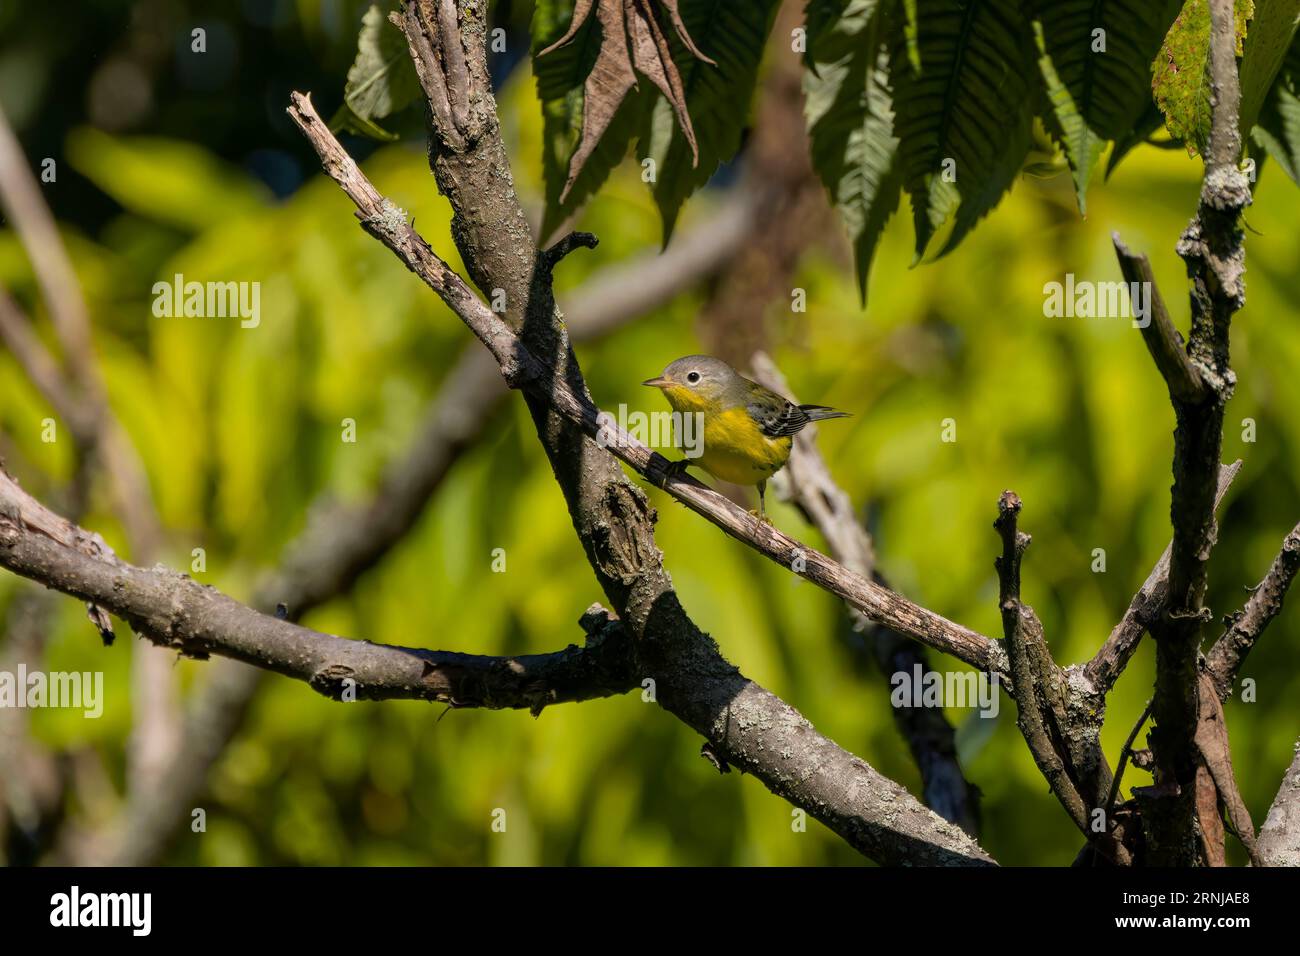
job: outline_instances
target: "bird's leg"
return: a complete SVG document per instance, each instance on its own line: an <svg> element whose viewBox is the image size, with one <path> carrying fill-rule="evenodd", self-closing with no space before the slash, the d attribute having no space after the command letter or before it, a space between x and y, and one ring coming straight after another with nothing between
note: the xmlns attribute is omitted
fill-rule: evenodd
<svg viewBox="0 0 1300 956"><path fill-rule="evenodd" d="M765 509L765 489L766 481L760 481L757 486L760 500L759 510L750 509L750 514L755 516L761 522L770 525L772 524L771 520L766 516Z"/></svg>

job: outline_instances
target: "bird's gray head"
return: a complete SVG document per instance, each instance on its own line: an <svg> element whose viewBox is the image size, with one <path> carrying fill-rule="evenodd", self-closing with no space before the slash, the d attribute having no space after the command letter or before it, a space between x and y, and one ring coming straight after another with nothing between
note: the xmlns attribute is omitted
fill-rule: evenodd
<svg viewBox="0 0 1300 956"><path fill-rule="evenodd" d="M659 377L644 381L643 385L665 389L687 389L705 396L715 397L744 383L743 378L725 362L707 355L691 355L679 359L668 365Z"/></svg>

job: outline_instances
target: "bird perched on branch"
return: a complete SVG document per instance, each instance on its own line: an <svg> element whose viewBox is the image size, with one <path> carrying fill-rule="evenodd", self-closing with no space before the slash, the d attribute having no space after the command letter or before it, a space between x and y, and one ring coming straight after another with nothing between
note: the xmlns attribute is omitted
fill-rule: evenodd
<svg viewBox="0 0 1300 956"><path fill-rule="evenodd" d="M716 477L737 484L757 486L760 502L758 517L766 522L764 494L766 482L787 463L792 447L792 437L811 422L850 416L845 412L821 405L795 404L775 392L739 374L724 361L705 355L690 355L670 363L661 375L641 384L660 389L674 410L684 415L699 413L703 421L703 441L698 456L673 463L678 470L697 464Z"/></svg>

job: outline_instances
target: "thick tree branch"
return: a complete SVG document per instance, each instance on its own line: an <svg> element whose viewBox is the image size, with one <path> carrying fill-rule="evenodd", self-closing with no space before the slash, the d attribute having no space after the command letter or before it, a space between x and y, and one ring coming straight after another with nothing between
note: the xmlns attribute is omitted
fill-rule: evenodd
<svg viewBox="0 0 1300 956"><path fill-rule="evenodd" d="M1230 696L1237 674L1259 636L1281 609L1287 591L1300 568L1300 523L1288 535L1264 579L1254 588L1243 608L1225 618L1226 630L1212 647L1207 659L1207 670L1221 702Z"/></svg>
<svg viewBox="0 0 1300 956"><path fill-rule="evenodd" d="M0 468L0 564L18 574L111 610L153 643L202 660L215 653L306 682L323 695L336 699L424 699L461 707L524 708L536 711L549 704L622 693L638 684L626 668L625 647L602 630L587 646L549 654L502 658L383 645L321 633L251 609L185 575L159 568L145 569L127 563L106 550L80 546L95 536L54 515L25 493L9 475Z"/></svg>
<svg viewBox="0 0 1300 956"><path fill-rule="evenodd" d="M1206 389L1206 397L1196 401L1173 398L1176 422L1171 511L1173 542L1170 557L1168 610L1150 625L1156 644L1156 683L1152 709L1155 725L1149 737L1156 760L1156 785L1140 792L1147 844L1156 865L1192 865L1205 858L1205 845L1197 828L1196 787L1204 763L1195 737L1201 722L1198 658L1202 628L1210 612L1202 605L1207 583L1207 563L1217 537L1214 510L1216 478L1219 473L1224 410L1236 380L1229 364L1229 332L1232 315L1244 304L1244 250L1240 214L1250 200L1249 184L1237 165L1241 146L1237 125L1240 96L1236 62L1233 0L1211 0L1210 67L1212 118L1199 209L1177 245L1192 282L1188 355Z"/></svg>

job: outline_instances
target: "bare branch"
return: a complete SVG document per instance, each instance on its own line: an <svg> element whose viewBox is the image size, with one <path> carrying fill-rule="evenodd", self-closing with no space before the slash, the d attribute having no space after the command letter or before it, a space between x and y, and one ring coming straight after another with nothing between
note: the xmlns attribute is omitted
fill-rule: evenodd
<svg viewBox="0 0 1300 956"><path fill-rule="evenodd" d="M1059 670L1052 661L1044 640L1042 626L1033 610L1020 600L1020 571L1023 555L1031 540L1030 536L1017 530L1021 501L1013 491L1004 491L998 502L999 515L994 525L1003 541L1002 555L995 561L1000 583L1000 606L1013 680L1021 690L1017 697L1017 723L1039 768L1054 793L1081 832L1089 834L1087 807L1052 737L1054 722L1052 711L1064 711L1063 706L1055 706L1054 698L1062 698Z"/></svg>
<svg viewBox="0 0 1300 956"><path fill-rule="evenodd" d="M336 699L422 699L460 706L539 709L547 704L621 693L637 685L630 675L619 670L627 655L615 644L572 648L554 654L501 658L382 645L324 634L253 610L181 574L167 570L137 568L109 552L79 546L96 536L67 524L57 534L49 534L49 514L0 469L0 564L16 573L109 609L154 643L202 660L215 653L306 682L323 695Z"/></svg>
<svg viewBox="0 0 1300 956"><path fill-rule="evenodd" d="M1199 402L1205 397L1206 389L1199 373L1187 354L1181 338L1170 317L1155 281L1151 265L1146 256L1133 253L1124 244L1117 233L1112 233L1112 239L1124 278L1131 286L1144 285L1149 290L1148 321L1140 327L1145 343L1173 398L1186 402Z"/></svg>
<svg viewBox="0 0 1300 956"><path fill-rule="evenodd" d="M1255 866L1260 864L1252 820L1236 783L1224 713L1213 682L1208 675L1202 674L1198 684L1201 718L1195 734L1195 741L1200 757L1196 786L1197 809L1206 856L1212 865L1225 865L1221 813L1226 819L1231 831L1242 842Z"/></svg>
<svg viewBox="0 0 1300 956"><path fill-rule="evenodd" d="M1107 817L1112 816L1115 804L1120 792L1121 783L1129 760L1133 753L1133 746L1139 732L1150 716L1151 710L1151 701L1148 701L1132 728L1122 747L1119 762L1113 778L1111 789L1108 795L1106 805Z"/></svg>
<svg viewBox="0 0 1300 956"><path fill-rule="evenodd" d="M162 525L154 507L147 474L133 444L108 403L107 392L95 356L89 313L77 278L50 211L4 115L0 111L0 198L10 213L42 289L65 360L67 375L58 383L39 373L33 380L70 425L82 457L93 461L106 477L115 510L124 525L133 559L144 564L150 562L163 541ZM178 694L176 673L167 658L145 651L132 658L133 725L128 754L130 787L136 790L151 788L178 745L176 719ZM40 373L42 363L29 355L28 370ZM98 614L97 626L107 623L107 616ZM16 338L12 328L6 339Z"/></svg>
<svg viewBox="0 0 1300 956"><path fill-rule="evenodd" d="M1281 609L1285 595L1300 568L1300 523L1288 535L1264 579L1255 587L1243 608L1225 618L1226 629L1208 653L1207 669L1220 700L1227 700L1238 672L1259 636Z"/></svg>

